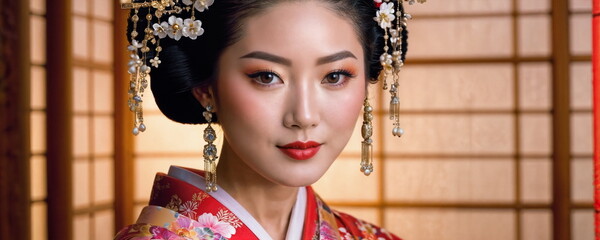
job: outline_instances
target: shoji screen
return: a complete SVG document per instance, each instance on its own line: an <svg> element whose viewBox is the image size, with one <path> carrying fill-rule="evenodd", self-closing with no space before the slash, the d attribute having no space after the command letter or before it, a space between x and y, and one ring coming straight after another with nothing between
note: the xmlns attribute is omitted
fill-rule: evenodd
<svg viewBox="0 0 600 240"><path fill-rule="evenodd" d="M41 0L30 0L30 22L31 84L30 95L31 113L30 120L31 158L30 169L31 197L32 201L31 206L31 239L38 240L48 239L46 231L47 225L46 213L47 205L46 198L47 194L46 183L46 145L45 141L46 121L46 76L45 71L46 55L45 33L46 29L45 6L45 1Z"/></svg>
<svg viewBox="0 0 600 240"><path fill-rule="evenodd" d="M358 173L360 137L357 133L345 153L317 186L319 193L336 207L383 225L406 239L462 239L553 239L553 228L570 229L572 239L589 239L593 238L592 195L591 76L590 59L590 1L569 1L568 18L559 20L569 22L569 31L553 27L552 0L521 1L457 0L453 1L429 1L425 4L406 7L415 17L410 23L409 57L401 79L401 122L407 133L400 139L393 138L387 120L377 122L376 141L378 161L375 174L366 179ZM572 196L559 196L568 203L571 214L568 226L553 226L553 188L565 182ZM570 73L569 79L560 79L553 75L559 61L554 60L553 34L567 35L571 46L567 57ZM571 151L569 178L557 183L553 164L554 150L565 146ZM570 126L558 126L569 130L570 142L554 138L553 119L570 118ZM570 81L570 99L560 99L552 94L555 81ZM554 102L567 102L570 116L556 116ZM377 96L380 119L385 119L388 99ZM553 146L553 140L562 146Z"/></svg>
<svg viewBox="0 0 600 240"><path fill-rule="evenodd" d="M74 218L73 223L74 239L106 240L111 239L116 231L113 226L114 220L114 184L113 161L114 156L113 137L113 71L112 67L113 59L113 5L113 1L99 0L72 0L73 18L72 26L73 32L72 38L73 44L73 117L73 148L74 152L73 173L73 204Z"/></svg>

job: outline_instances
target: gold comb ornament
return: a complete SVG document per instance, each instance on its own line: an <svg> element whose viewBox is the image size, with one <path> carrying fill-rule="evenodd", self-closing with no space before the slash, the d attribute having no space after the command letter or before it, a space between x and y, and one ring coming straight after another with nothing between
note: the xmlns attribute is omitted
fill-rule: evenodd
<svg viewBox="0 0 600 240"><path fill-rule="evenodd" d="M133 2L125 3L121 4L121 8L131 10L130 19L133 24L133 28L129 34L131 44L127 48L130 54L130 60L128 63L128 71L131 76L130 80L128 105L129 109L134 113L134 124L132 132L135 135L145 131L146 127L143 116L143 98L144 92L148 86L148 77L152 67L158 68L161 63L160 56L162 49L160 45L160 40L167 37L178 41L184 37L194 40L203 34L202 21L195 19L195 14L206 11L214 2L214 0L151 0L153 1ZM145 17L147 22L142 33L138 32L138 23L141 17ZM148 10L146 16L139 16L139 10L146 7ZM189 13L190 17L185 19L178 17L183 12ZM149 55L154 57L149 59ZM148 54L153 51L152 55Z"/></svg>

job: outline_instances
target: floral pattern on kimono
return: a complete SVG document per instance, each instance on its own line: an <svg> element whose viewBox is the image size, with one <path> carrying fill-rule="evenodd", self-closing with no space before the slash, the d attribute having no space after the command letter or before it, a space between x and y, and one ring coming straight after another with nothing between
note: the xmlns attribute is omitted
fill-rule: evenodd
<svg viewBox="0 0 600 240"><path fill-rule="evenodd" d="M162 212L162 215L169 215L173 217L168 220L161 226L156 226L151 223L138 223L131 226L127 231L119 233L119 237L123 239L142 240L157 240L161 239L170 240L201 240L205 239L226 240L232 237L235 233L235 228L228 223L221 221L210 213L206 213L200 216L197 221L169 209L156 206L149 206L142 211Z"/></svg>
<svg viewBox="0 0 600 240"><path fill-rule="evenodd" d="M162 173L158 173L155 180L149 204L141 213L137 223L126 227L119 232L115 238L117 240L239 240L248 240L259 239L243 221L225 206L203 190L188 183ZM398 237L382 229L346 214L334 210L327 206L315 192L310 187L306 187L306 207L301 240L401 240ZM186 169L201 176L205 175L202 171L191 169Z"/></svg>

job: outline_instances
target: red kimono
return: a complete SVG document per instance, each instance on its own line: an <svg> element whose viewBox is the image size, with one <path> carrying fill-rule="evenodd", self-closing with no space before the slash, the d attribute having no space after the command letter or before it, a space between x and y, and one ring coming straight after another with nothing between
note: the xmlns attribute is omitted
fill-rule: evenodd
<svg viewBox="0 0 600 240"><path fill-rule="evenodd" d="M208 193L198 186L203 184L203 172L191 169L172 167L169 174L159 173L156 176L149 205L144 208L136 223L126 227L119 232L114 239L121 240L198 240L202 239L227 240L271 239L264 230L237 202L221 189L215 193ZM330 209L313 191L311 187L300 188L299 197L293 211L288 232L288 238L307 240L348 240L353 239L384 240L388 239L401 240L398 237L382 229L343 213ZM173 170L179 178L173 177Z"/></svg>

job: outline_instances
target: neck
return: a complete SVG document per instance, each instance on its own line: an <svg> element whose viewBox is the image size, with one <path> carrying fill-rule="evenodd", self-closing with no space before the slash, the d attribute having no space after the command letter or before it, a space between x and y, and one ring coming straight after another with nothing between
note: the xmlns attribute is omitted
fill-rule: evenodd
<svg viewBox="0 0 600 240"><path fill-rule="evenodd" d="M243 206L263 227L273 239L285 239L292 209L296 201L298 188L283 186L272 182L260 175L251 168L236 155L225 141L223 145L217 169L218 177L218 184Z"/></svg>

